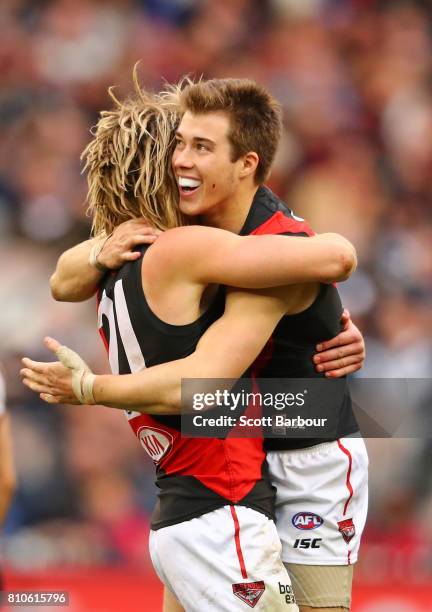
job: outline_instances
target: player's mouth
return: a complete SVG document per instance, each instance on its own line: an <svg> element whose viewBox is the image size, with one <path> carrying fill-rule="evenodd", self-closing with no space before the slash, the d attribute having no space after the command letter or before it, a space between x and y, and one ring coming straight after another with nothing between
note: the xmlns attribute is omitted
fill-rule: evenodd
<svg viewBox="0 0 432 612"><path fill-rule="evenodd" d="M202 183L200 180L187 177L178 177L179 190L182 197L188 197L195 193L198 190Z"/></svg>

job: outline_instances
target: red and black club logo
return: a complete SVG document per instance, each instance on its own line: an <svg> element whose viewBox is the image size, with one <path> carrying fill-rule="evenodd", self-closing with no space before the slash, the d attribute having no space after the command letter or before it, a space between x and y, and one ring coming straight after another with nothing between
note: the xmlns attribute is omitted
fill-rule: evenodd
<svg viewBox="0 0 432 612"><path fill-rule="evenodd" d="M355 526L351 518L338 522L339 531L347 544L348 544L355 535Z"/></svg>
<svg viewBox="0 0 432 612"><path fill-rule="evenodd" d="M243 583L233 584L232 586L234 595L238 597L248 605L249 607L254 608L258 602L265 590L265 585L264 581L256 581L258 582Z"/></svg>

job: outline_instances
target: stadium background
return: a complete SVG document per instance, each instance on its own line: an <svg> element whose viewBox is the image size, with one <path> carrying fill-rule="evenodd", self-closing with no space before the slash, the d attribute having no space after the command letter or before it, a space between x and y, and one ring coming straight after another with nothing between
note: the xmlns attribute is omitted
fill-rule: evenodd
<svg viewBox="0 0 432 612"><path fill-rule="evenodd" d="M84 213L85 182L80 173L79 157L99 111L107 106L106 88L114 83L123 94L131 87L131 67L139 58L142 83L154 89L183 75L251 77L266 85L285 105L285 131L270 186L319 231L337 230L355 242L361 263L353 279L342 287L344 301L366 336L368 356L362 376L430 378L432 362L432 200L432 16L430 3L363 0L2 0L0 7L0 255L2 263L0 290L0 357L6 369L19 487L1 542L7 588L68 588L73 596L70 610L157 610L160 594L147 554L148 519L154 500L152 465L132 436L121 412L103 408L47 407L22 387L18 377L20 355L48 358L40 343L46 332L80 351L98 372L106 369L106 361L95 328L95 304L65 305L51 301L47 282L59 252L88 236L89 225ZM427 439L369 440L371 488L370 514L357 573L353 611L358 612L421 612L432 609L432 443Z"/></svg>

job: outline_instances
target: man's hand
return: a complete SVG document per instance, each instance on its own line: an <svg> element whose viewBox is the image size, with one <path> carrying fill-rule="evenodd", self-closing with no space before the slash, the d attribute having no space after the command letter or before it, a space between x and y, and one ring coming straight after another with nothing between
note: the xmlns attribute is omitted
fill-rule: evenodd
<svg viewBox="0 0 432 612"><path fill-rule="evenodd" d="M54 339L47 337L44 341L45 346L54 353L61 360L57 362L38 362L23 357L22 362L25 367L20 372L24 384L33 391L39 393L41 399L51 404L80 404L85 403L90 404L94 403L92 392L94 376L89 368L79 355L67 347L61 345Z"/></svg>
<svg viewBox="0 0 432 612"><path fill-rule="evenodd" d="M342 316L343 329L339 335L332 339L316 346L318 353L314 355L313 359L317 372L324 372L326 376L336 378L344 376L359 370L363 365L365 358L365 345L363 337L360 331L352 321L349 312L345 309Z"/></svg>
<svg viewBox="0 0 432 612"><path fill-rule="evenodd" d="M147 221L140 219L132 219L121 224L116 228L110 237L106 239L102 249L97 258L98 262L106 268L114 270L120 268L125 262L137 260L141 254L133 249L137 246L144 244L152 244L162 232L150 226Z"/></svg>

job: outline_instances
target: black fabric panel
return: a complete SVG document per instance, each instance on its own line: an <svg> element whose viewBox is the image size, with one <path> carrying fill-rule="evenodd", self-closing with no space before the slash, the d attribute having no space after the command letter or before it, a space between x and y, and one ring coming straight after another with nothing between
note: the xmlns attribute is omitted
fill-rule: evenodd
<svg viewBox="0 0 432 612"><path fill-rule="evenodd" d="M157 486L159 486L158 501L151 520L151 528L155 530L200 516L205 513L210 512L226 505L231 505L233 502L217 494L192 476L167 476L158 480ZM275 489L263 480L257 482L248 495L235 504L253 508L274 520L274 505Z"/></svg>

